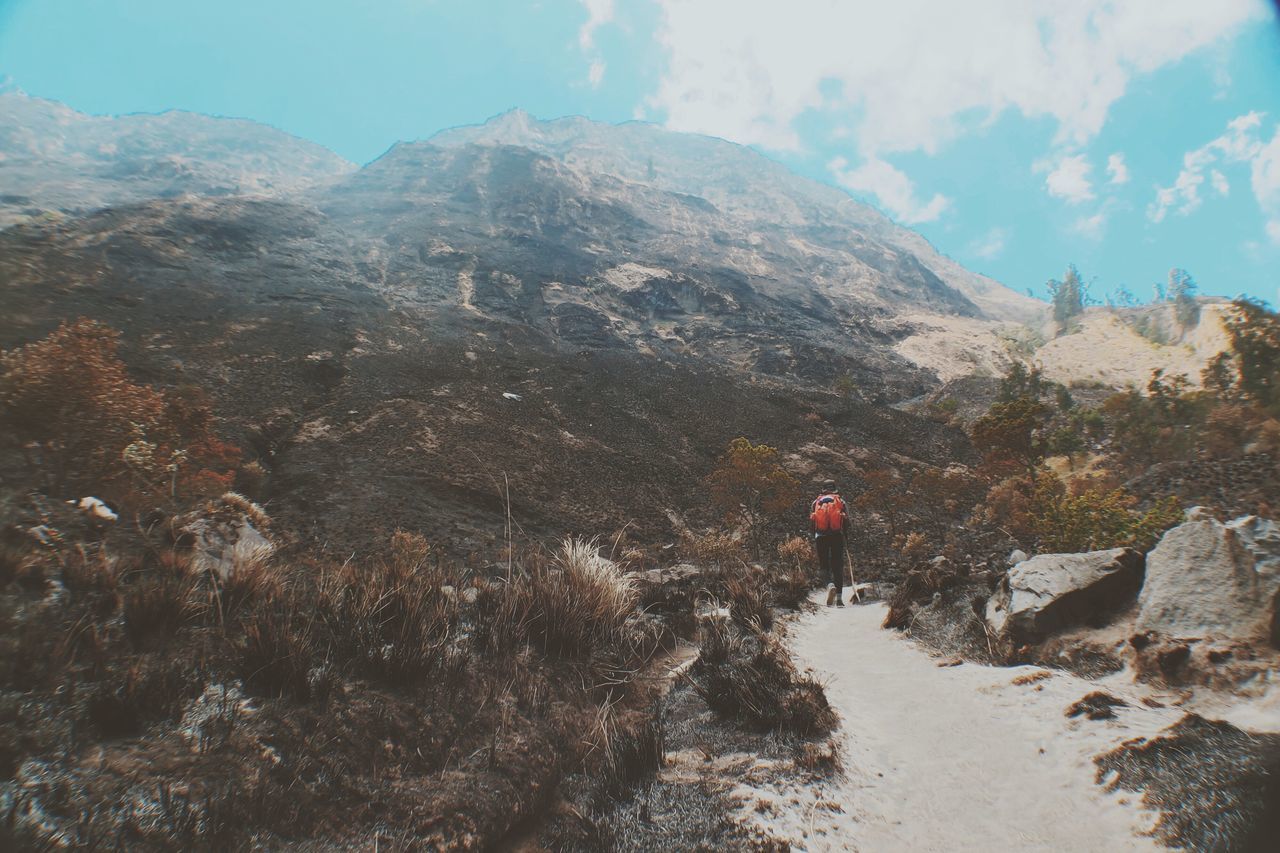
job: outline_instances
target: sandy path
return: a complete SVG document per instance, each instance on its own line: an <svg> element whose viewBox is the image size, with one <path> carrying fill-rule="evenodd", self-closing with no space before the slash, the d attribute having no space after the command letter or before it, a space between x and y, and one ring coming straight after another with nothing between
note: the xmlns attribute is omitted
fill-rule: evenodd
<svg viewBox="0 0 1280 853"><path fill-rule="evenodd" d="M797 848L879 851L1101 851L1155 849L1154 843L1139 834L1152 820L1123 796L1111 795L1095 784L1091 757L1133 736L1152 734L1179 718L1181 711L1135 707L1117 710L1118 720L1065 719L1064 708L1100 685L1062 673L1027 684L1013 684L1016 677L1041 671L1036 667L996 668L969 664L940 668L939 661L896 632L881 630L885 607L877 604L834 610L824 608L795 622L791 632L797 658L826 681L829 699L842 715L845 777L828 786L744 787L735 792L747 820L791 840ZM1115 695L1132 699L1118 680L1105 688Z"/></svg>

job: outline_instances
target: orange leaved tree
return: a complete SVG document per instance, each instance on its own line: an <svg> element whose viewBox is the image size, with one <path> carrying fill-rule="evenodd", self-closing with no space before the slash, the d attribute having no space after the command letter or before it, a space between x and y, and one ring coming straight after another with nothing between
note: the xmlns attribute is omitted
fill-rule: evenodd
<svg viewBox="0 0 1280 853"><path fill-rule="evenodd" d="M240 452L214 435L212 408L197 389L167 393L131 380L118 354L120 332L84 318L61 325L45 339L0 354L0 428L19 441L28 459L44 479L44 486L53 496L66 497L90 493L129 506L180 494L209 494L228 487Z"/></svg>
<svg viewBox="0 0 1280 853"><path fill-rule="evenodd" d="M776 449L764 444L754 445L747 438L739 437L730 442L717 467L707 478L713 503L724 512L727 522L743 524L756 557L760 557L763 528L770 519L778 518L793 508L800 495L799 483L778 463Z"/></svg>

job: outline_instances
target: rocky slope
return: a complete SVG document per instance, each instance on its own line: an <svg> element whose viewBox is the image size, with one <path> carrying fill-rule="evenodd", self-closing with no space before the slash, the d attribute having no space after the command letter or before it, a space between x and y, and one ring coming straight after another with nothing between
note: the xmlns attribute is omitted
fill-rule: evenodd
<svg viewBox="0 0 1280 853"><path fill-rule="evenodd" d="M265 496L288 528L336 547L358 547L401 525L471 549L503 527L492 521L509 494L517 520L536 533L614 530L630 522L646 539L669 539L707 503L699 483L727 442L738 435L804 451L792 459L799 472L851 472L857 459L905 457L938 464L969 457L961 432L886 407L930 389L938 379L894 351L893 344L915 329L903 312L980 319L1021 313L1027 301L952 266L923 242L837 191L805 181L745 148L641 125L610 127L577 120L536 124L518 113L425 143L402 143L354 174L328 153L259 125L183 114L93 118L10 93L0 102L13 120L0 143L4 195L70 215L29 219L0 232L0 284L9 313L0 328L0 347L31 341L69 317L93 316L125 331L125 355L143 379L164 384L195 382L211 391L231 434L272 472Z"/></svg>
<svg viewBox="0 0 1280 853"><path fill-rule="evenodd" d="M124 203L189 194L205 196L280 195L349 172L356 167L326 149L254 121L211 117L177 110L154 115L89 116L52 101L29 97L18 91L0 92L0 227L47 214L73 214Z"/></svg>

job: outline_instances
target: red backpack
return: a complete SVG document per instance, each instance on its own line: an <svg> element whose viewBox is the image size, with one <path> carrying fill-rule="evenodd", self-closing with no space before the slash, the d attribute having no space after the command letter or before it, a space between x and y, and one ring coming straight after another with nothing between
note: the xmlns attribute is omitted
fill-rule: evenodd
<svg viewBox="0 0 1280 853"><path fill-rule="evenodd" d="M837 532L841 530L845 508L843 500L837 494L826 494L820 496L815 500L810 517L817 532Z"/></svg>

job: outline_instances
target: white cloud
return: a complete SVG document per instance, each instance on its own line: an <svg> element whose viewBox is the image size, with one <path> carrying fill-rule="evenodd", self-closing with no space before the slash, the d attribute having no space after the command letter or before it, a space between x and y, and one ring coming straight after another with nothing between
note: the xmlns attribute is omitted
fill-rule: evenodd
<svg viewBox="0 0 1280 853"><path fill-rule="evenodd" d="M605 64L602 60L596 59L591 62L588 75L588 80L592 87L598 87L602 82L606 68Z"/></svg>
<svg viewBox="0 0 1280 853"><path fill-rule="evenodd" d="M613 21L615 13L614 0L580 0L588 15L588 20L579 28L579 45L584 52L595 50L594 33L600 27Z"/></svg>
<svg viewBox="0 0 1280 853"><path fill-rule="evenodd" d="M914 182L905 174L890 164L878 158L871 158L856 168L850 168L845 158L837 157L828 163L828 169L839 183L850 190L875 196L882 207L901 223L910 224L935 221L950 204L950 200L941 194L936 194L926 203L917 198Z"/></svg>
<svg viewBox="0 0 1280 853"><path fill-rule="evenodd" d="M1265 226L1266 233L1271 242L1276 245L1280 245L1280 218L1268 221Z"/></svg>
<svg viewBox="0 0 1280 853"><path fill-rule="evenodd" d="M1008 230L1000 227L994 227L987 234L970 244L969 252L978 257L986 259L994 259L1003 253L1008 237Z"/></svg>
<svg viewBox="0 0 1280 853"><path fill-rule="evenodd" d="M1084 155L1075 155L1062 158L1046 177L1045 186L1050 195L1064 199L1073 204L1079 203L1095 198L1089 175L1091 167ZM1036 171L1048 170L1050 163L1041 162L1034 167Z"/></svg>
<svg viewBox="0 0 1280 853"><path fill-rule="evenodd" d="M1203 201L1199 191L1206 179L1206 172L1213 190L1223 197L1229 193L1230 187L1227 177L1217 166L1248 164L1250 168L1251 187L1264 216L1269 220L1266 227L1269 236L1274 236L1271 225L1280 220L1280 125L1269 142L1264 142L1261 132L1264 114L1254 111L1241 116L1228 123L1226 132L1205 145L1184 154L1182 167L1173 184L1167 187L1157 187L1155 198L1148 209L1148 218L1155 223L1162 222L1171 209L1184 216L1195 211Z"/></svg>
<svg viewBox="0 0 1280 853"><path fill-rule="evenodd" d="M595 46L595 32L601 27L613 21L615 15L614 0L580 0L589 16L579 29L579 45L583 53L591 57L588 74L588 81L593 88L598 88L603 81L606 65Z"/></svg>
<svg viewBox="0 0 1280 853"><path fill-rule="evenodd" d="M796 120L810 109L853 120L859 154L868 157L905 150L933 151L975 122L989 122L1008 110L1057 122L1060 145L1081 145L1099 132L1113 103L1124 94L1132 77L1171 63L1234 32L1243 21L1270 13L1263 0L1077 0L1071 3L1029 3L1018 0L970 0L964 3L904 0L889 4L867 0L792 0L784 7L762 0L657 0L663 12L657 39L668 54L667 68L647 106L673 129L703 132L776 149L799 148Z"/></svg>
<svg viewBox="0 0 1280 853"><path fill-rule="evenodd" d="M1229 181L1223 173L1217 169L1213 169L1210 174L1211 184L1217 194L1224 197L1229 195L1230 189Z"/></svg>
<svg viewBox="0 0 1280 853"><path fill-rule="evenodd" d="M1083 216L1075 220L1071 227L1074 232L1090 240L1100 240L1103 235L1107 219L1105 211L1101 211L1091 216Z"/></svg>
<svg viewBox="0 0 1280 853"><path fill-rule="evenodd" d="M1113 185L1121 185L1127 183L1130 179L1129 171L1123 153L1113 153L1108 158L1106 168L1109 178L1109 183Z"/></svg>

